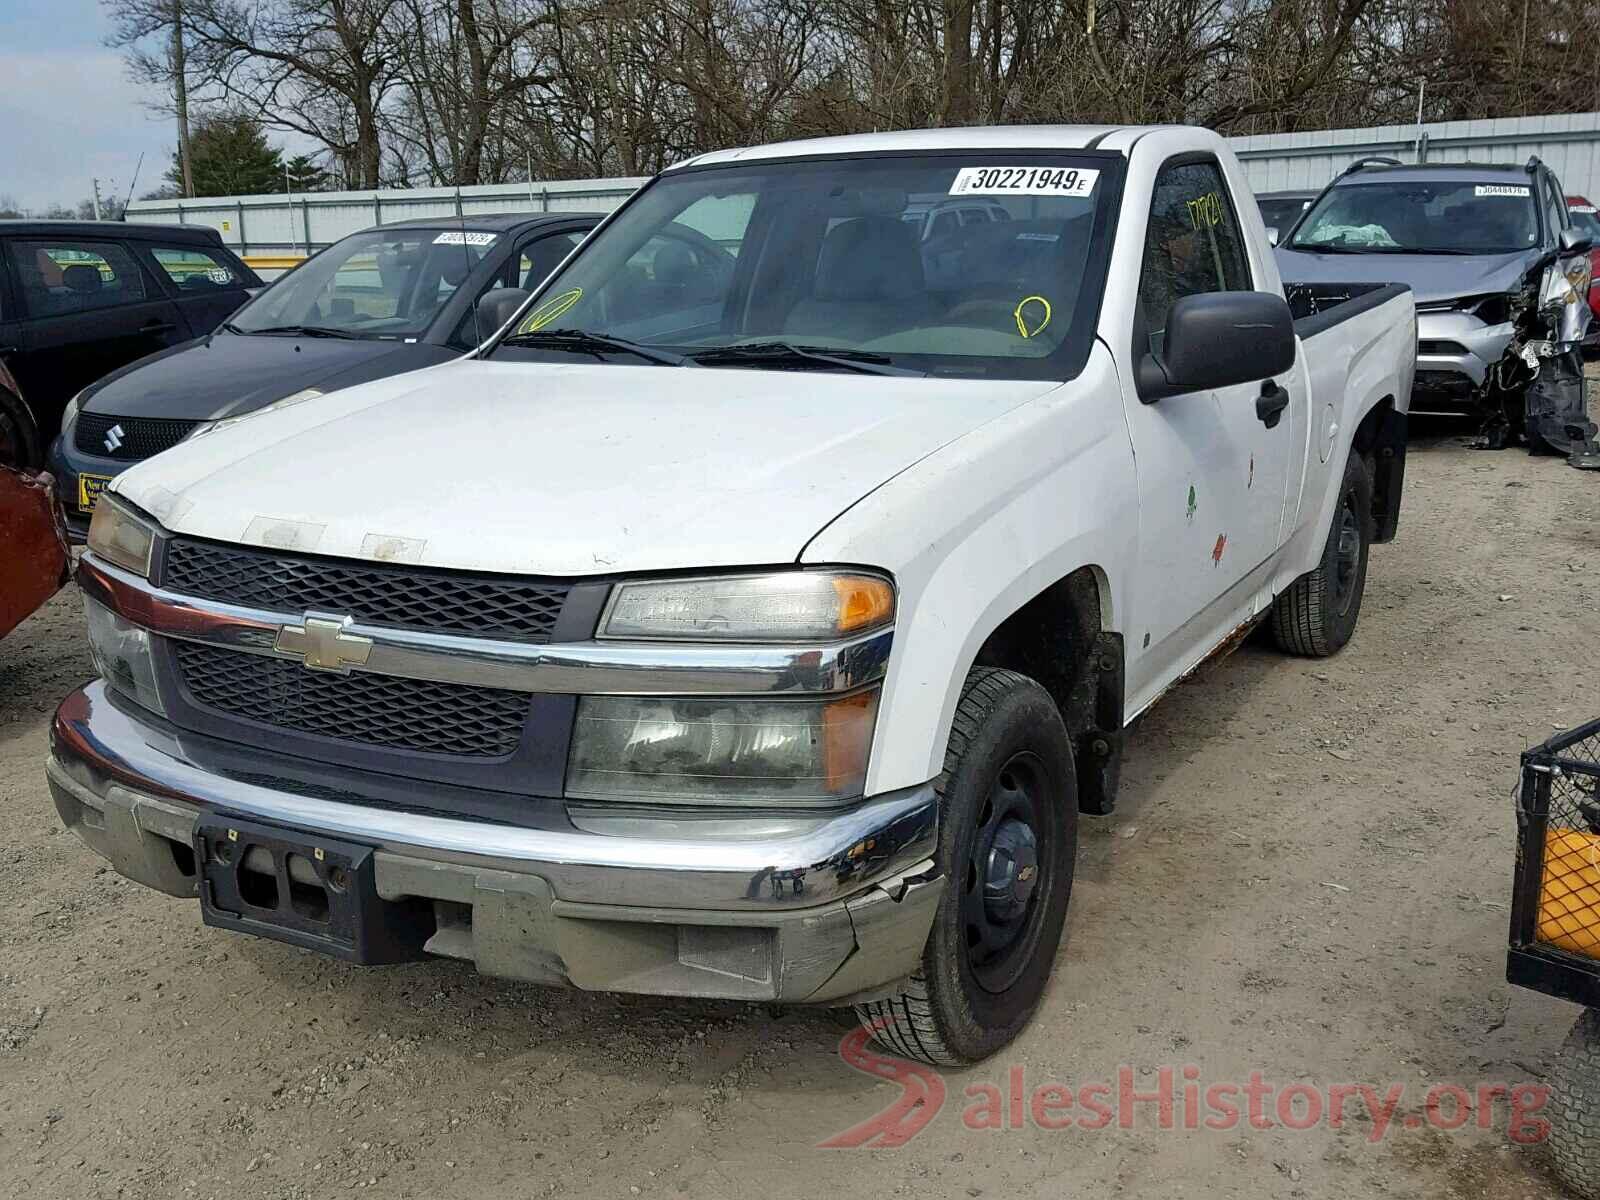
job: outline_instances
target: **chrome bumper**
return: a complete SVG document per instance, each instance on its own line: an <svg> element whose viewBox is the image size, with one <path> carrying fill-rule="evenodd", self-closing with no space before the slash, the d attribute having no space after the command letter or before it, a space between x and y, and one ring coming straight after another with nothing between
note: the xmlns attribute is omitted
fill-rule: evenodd
<svg viewBox="0 0 1600 1200"><path fill-rule="evenodd" d="M173 895L194 896L193 832L201 812L217 812L374 846L378 891L386 899L416 897L434 900L438 931L426 947L433 953L472 960L486 973L597 990L836 1003L880 993L915 970L943 886L933 867L939 802L930 785L870 799L845 812L822 816L693 818L569 814L559 802L546 802L542 827L513 826L360 805L298 791L285 781L245 782L202 766L207 742L121 710L98 680L66 698L54 719L49 780L62 820L123 875Z"/></svg>

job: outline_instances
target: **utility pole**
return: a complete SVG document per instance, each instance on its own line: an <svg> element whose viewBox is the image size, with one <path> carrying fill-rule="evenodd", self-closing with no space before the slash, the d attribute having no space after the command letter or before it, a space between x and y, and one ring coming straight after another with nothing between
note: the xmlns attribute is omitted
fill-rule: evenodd
<svg viewBox="0 0 1600 1200"><path fill-rule="evenodd" d="M182 0L172 0L172 42L171 57L174 82L174 98L177 119L183 195L187 198L193 198L195 194L192 170L192 161L186 80L186 50L184 41Z"/></svg>
<svg viewBox="0 0 1600 1200"><path fill-rule="evenodd" d="M93 217L96 222L102 221L102 214L99 182L98 178L93 178L92 183L93 209Z"/></svg>

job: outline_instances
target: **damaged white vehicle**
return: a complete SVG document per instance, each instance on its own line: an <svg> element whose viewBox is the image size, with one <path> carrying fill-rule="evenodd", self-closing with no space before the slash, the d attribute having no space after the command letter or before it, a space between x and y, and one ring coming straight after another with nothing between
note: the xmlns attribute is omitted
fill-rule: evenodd
<svg viewBox="0 0 1600 1200"><path fill-rule="evenodd" d="M1412 412L1470 414L1483 420L1485 444L1498 449L1524 436L1579 458L1593 453L1595 429L1584 409L1581 350L1591 317L1587 299L1591 280L1589 233L1573 226L1560 182L1537 158L1523 166L1452 163L1401 165L1390 159L1363 159L1346 170L1321 194L1277 256L1291 296L1303 284L1328 297L1327 283L1359 280L1406 283L1415 295L1419 339Z"/></svg>
<svg viewBox="0 0 1600 1200"><path fill-rule="evenodd" d="M244 418L120 475L98 506L79 573L100 678L65 699L54 720L49 781L63 821L128 878L199 903L205 922L369 964L448 955L496 975L587 989L855 1007L898 1052L938 1063L968 1063L1004 1047L1027 1023L1055 966L1074 876L1079 814L1112 811L1126 726L1186 674L1264 620L1287 652L1336 653L1356 629L1371 545L1394 536L1401 499L1416 322L1403 286L1343 285L1349 301L1294 313L1241 169L1221 137L1200 129L1033 126L870 135L711 153L660 174L607 220L538 291L488 297L510 319L468 359ZM915 216L957 196L1006 215L921 238Z"/></svg>

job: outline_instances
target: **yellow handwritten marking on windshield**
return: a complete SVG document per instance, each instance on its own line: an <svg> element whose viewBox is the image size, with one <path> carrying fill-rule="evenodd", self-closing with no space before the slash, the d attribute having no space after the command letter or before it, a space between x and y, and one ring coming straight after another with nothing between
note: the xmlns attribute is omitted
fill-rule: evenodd
<svg viewBox="0 0 1600 1200"><path fill-rule="evenodd" d="M554 297L537 308L525 318L518 332L525 333L541 330L570 311L582 298L584 291L580 288L573 288Z"/></svg>
<svg viewBox="0 0 1600 1200"><path fill-rule="evenodd" d="M1014 311L1014 316L1019 334L1024 339L1039 335L1049 324L1053 315L1052 307L1047 299L1038 295L1030 295L1019 302ZM1043 307L1043 317L1035 327L1030 330L1023 314L1029 304L1037 304Z"/></svg>
<svg viewBox="0 0 1600 1200"><path fill-rule="evenodd" d="M1186 202L1192 224L1195 228L1212 227L1221 223L1223 214L1221 197L1215 192L1211 192Z"/></svg>

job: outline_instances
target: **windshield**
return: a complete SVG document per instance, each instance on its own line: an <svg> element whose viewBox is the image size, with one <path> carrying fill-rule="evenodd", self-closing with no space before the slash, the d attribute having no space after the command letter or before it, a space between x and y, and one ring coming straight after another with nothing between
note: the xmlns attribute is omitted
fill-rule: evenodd
<svg viewBox="0 0 1600 1200"><path fill-rule="evenodd" d="M1397 253L1487 254L1516 252L1538 245L1538 221L1530 185L1455 179L1435 182L1380 182L1340 185L1327 192L1301 223L1290 245L1303 250L1352 250Z"/></svg>
<svg viewBox="0 0 1600 1200"><path fill-rule="evenodd" d="M571 336L580 331L686 357L689 364L781 369L850 369L815 354L852 355L857 363L923 373L1066 379L1082 368L1101 294L1120 158L981 153L755 163L670 172L651 184L550 281L496 354L517 357L586 352L605 361L639 363L641 356Z"/></svg>
<svg viewBox="0 0 1600 1200"><path fill-rule="evenodd" d="M322 252L273 284L229 320L233 331L247 333L304 327L338 331L353 336L396 338L421 335L499 237L496 233L446 228L406 228L356 233Z"/></svg>

